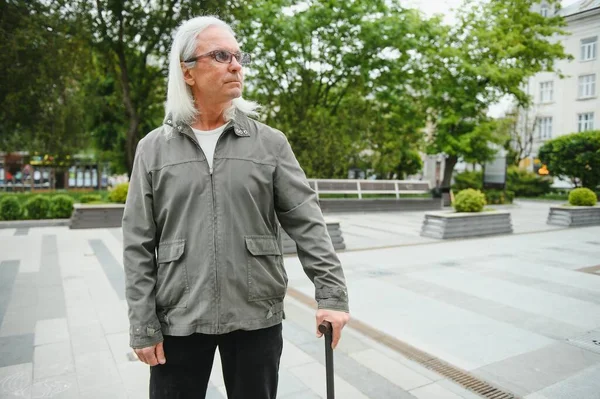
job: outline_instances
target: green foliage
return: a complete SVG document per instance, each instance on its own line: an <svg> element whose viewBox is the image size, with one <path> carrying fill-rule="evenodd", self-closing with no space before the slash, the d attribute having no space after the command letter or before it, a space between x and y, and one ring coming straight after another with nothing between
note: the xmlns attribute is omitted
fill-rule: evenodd
<svg viewBox="0 0 600 399"><path fill-rule="evenodd" d="M46 219L49 217L50 205L50 200L47 196L37 195L27 200L24 206L28 219Z"/></svg>
<svg viewBox="0 0 600 399"><path fill-rule="evenodd" d="M458 212L481 212L486 204L486 200L485 196L481 191L472 189L466 189L459 192L455 197L453 205L457 213Z"/></svg>
<svg viewBox="0 0 600 399"><path fill-rule="evenodd" d="M561 136L546 142L539 150L538 155L542 163L546 165L550 173L554 176L564 179L570 179L575 185L589 188L595 190L600 184L600 131L589 131L587 132L577 133Z"/></svg>
<svg viewBox="0 0 600 399"><path fill-rule="evenodd" d="M238 30L245 49L251 52L255 59L248 77L249 97L264 105L264 121L286 133L301 164L309 177L327 178L346 177L348 168L372 169L380 177L401 176L415 172L421 162L415 156L420 147L426 112L423 101L416 96L416 88L427 86L413 52L428 45L431 36L429 23L423 21L415 10L404 9L395 2L380 0L318 0L309 2L292 13L282 13L278 6L253 7L245 17L253 23L241 23Z"/></svg>
<svg viewBox="0 0 600 399"><path fill-rule="evenodd" d="M524 169L513 166L508 168L507 175L507 189L514 192L517 197L538 197L547 194L551 192L552 179L550 178L541 176L533 172L528 171Z"/></svg>
<svg viewBox="0 0 600 399"><path fill-rule="evenodd" d="M0 132L0 146L4 151L21 150L37 151L57 155L64 155L77 151L86 141L84 102L85 94L80 82L86 70L87 57L85 43L79 38L80 24L75 21L72 13L59 13L60 1L17 0L13 1L2 1L0 7L0 36L2 40L2 50L0 54L0 69L2 77L0 88Z"/></svg>
<svg viewBox="0 0 600 399"><path fill-rule="evenodd" d="M102 196L94 194L90 194L92 195L85 195L83 196L79 199L81 203L85 203L98 202L102 201Z"/></svg>
<svg viewBox="0 0 600 399"><path fill-rule="evenodd" d="M509 190L504 191L500 190L487 190L484 192L487 204L494 205L510 204L514 201L515 193Z"/></svg>
<svg viewBox="0 0 600 399"><path fill-rule="evenodd" d="M453 190L457 192L466 189L470 188L478 190L481 190L483 184L482 177L482 173L479 171L464 171L457 174L454 177L455 184L452 187Z"/></svg>
<svg viewBox="0 0 600 399"><path fill-rule="evenodd" d="M127 198L129 183L122 183L115 186L112 191L109 192L109 196L108 197L110 202L119 203L125 203Z"/></svg>
<svg viewBox="0 0 600 399"><path fill-rule="evenodd" d="M23 214L23 210L21 205L18 199L15 196L9 195L0 199L0 220L19 220Z"/></svg>
<svg viewBox="0 0 600 399"><path fill-rule="evenodd" d="M70 218L72 213L74 201L72 197L65 195L58 195L53 197L52 198L50 204L50 218Z"/></svg>
<svg viewBox="0 0 600 399"><path fill-rule="evenodd" d="M484 162L492 155L489 143L501 144L506 141L506 130L486 116L488 108L506 94L516 99L519 105L525 105L530 101L522 83L538 72L554 70L555 60L573 58L565 53L560 41L553 40L555 36L563 34L562 27L566 25L561 17L546 18L530 9L538 0L491 0L486 2L466 1L458 11L458 22L450 28L439 23L435 34L436 38L428 48L423 49L423 73L430 77L430 86L425 95L430 111L430 121L434 130L428 141L428 153L447 153L446 166L442 186L448 187L452 176L452 169L459 160ZM558 0L550 0L549 5L558 5Z"/></svg>
<svg viewBox="0 0 600 399"><path fill-rule="evenodd" d="M597 197L595 193L591 190L587 188L576 188L570 192L569 197L569 204L576 206L592 206L596 205Z"/></svg>

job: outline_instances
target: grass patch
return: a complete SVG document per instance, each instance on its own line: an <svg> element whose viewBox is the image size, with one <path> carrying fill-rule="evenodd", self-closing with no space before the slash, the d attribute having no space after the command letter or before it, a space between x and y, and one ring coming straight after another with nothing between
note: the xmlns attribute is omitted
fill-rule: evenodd
<svg viewBox="0 0 600 399"><path fill-rule="evenodd" d="M12 196L16 197L19 201L22 206L28 199L38 195L41 195L45 197L52 197L58 195L67 195L73 198L76 203L80 203L81 197L91 195L99 195L101 199L101 203L109 203L108 198L108 190L97 190L84 192L84 191L55 190L55 191L25 192L0 192L0 200L6 196Z"/></svg>

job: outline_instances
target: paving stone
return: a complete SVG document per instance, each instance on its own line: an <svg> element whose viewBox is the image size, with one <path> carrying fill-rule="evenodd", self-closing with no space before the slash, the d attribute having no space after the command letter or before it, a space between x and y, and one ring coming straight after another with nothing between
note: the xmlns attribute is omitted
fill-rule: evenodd
<svg viewBox="0 0 600 399"><path fill-rule="evenodd" d="M134 351L129 345L129 332L124 333L108 334L105 336L108 343L114 359L115 363L117 364L130 362L128 355Z"/></svg>
<svg viewBox="0 0 600 399"><path fill-rule="evenodd" d="M450 391L449 391L438 383L434 383L412 390L409 392L415 397L419 399L463 399L463 397Z"/></svg>
<svg viewBox="0 0 600 399"><path fill-rule="evenodd" d="M291 367L309 363L314 361L314 359L288 340L287 341L286 336L284 333L284 342L282 355L281 360L281 367Z"/></svg>
<svg viewBox="0 0 600 399"><path fill-rule="evenodd" d="M81 382L80 385L80 392L79 397L82 399L127 399L127 394L122 384L117 382L114 382L108 385L97 386L89 390L81 389Z"/></svg>
<svg viewBox="0 0 600 399"><path fill-rule="evenodd" d="M318 395L322 397L326 397L326 374L325 367L318 363L315 362L290 368L289 371ZM368 399L368 397L358 390L348 382L337 376L334 379L334 383L336 391L336 395L341 398L348 399Z"/></svg>
<svg viewBox="0 0 600 399"><path fill-rule="evenodd" d="M118 364L118 370L129 398L138 397L148 397L150 373L149 366L139 361L130 362Z"/></svg>
<svg viewBox="0 0 600 399"><path fill-rule="evenodd" d="M309 389L300 379L287 370L283 369L284 370L280 370L279 376L278 389L278 396L284 397L287 395L308 391Z"/></svg>
<svg viewBox="0 0 600 399"><path fill-rule="evenodd" d="M102 352L97 352L75 355L75 364L77 372L78 384L83 397L84 392L92 391L96 389L103 391L107 382L111 382L116 387L118 386L123 393L124 389L119 372L113 360L111 351L107 350Z"/></svg>
<svg viewBox="0 0 600 399"><path fill-rule="evenodd" d="M352 354L351 357L363 365L374 371L388 380L404 389L409 390L432 383L432 381L420 374L404 365L389 358L374 349L371 349Z"/></svg>
<svg viewBox="0 0 600 399"><path fill-rule="evenodd" d="M34 354L34 372L33 376L36 381L58 376L71 374L75 372L75 369L70 344L67 340L66 342L61 342L48 344L35 347Z"/></svg>
<svg viewBox="0 0 600 399"><path fill-rule="evenodd" d="M58 319L41 320L36 323L35 334L35 346L52 343L69 341L70 337L66 318L60 318Z"/></svg>
<svg viewBox="0 0 600 399"><path fill-rule="evenodd" d="M495 363L474 371L476 374L497 382L501 385L507 387L518 394L524 395L538 391L543 388L561 381L589 367L600 366L600 355L587 350L564 343L556 343L541 349Z"/></svg>
<svg viewBox="0 0 600 399"><path fill-rule="evenodd" d="M24 363L0 368L0 398L15 399L31 398L31 388L33 377L33 367L32 363Z"/></svg>
<svg viewBox="0 0 600 399"><path fill-rule="evenodd" d="M0 327L0 337L6 337L20 335L26 335L30 334L33 338L35 332L35 328L37 320L37 306L27 307L8 310L4 315L4 319Z"/></svg>
<svg viewBox="0 0 600 399"><path fill-rule="evenodd" d="M67 399L77 399L80 397L77 382L77 377L73 374L68 375L62 375L35 381L31 388L31 395L32 399L40 398Z"/></svg>
<svg viewBox="0 0 600 399"><path fill-rule="evenodd" d="M32 363L34 356L34 334L25 334L23 335L17 335L4 337L0 337L0 367L6 367L21 364Z"/></svg>

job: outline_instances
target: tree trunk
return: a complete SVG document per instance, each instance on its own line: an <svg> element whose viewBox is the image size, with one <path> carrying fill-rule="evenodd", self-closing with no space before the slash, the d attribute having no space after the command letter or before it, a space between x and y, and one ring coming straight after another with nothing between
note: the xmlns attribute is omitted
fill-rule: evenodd
<svg viewBox="0 0 600 399"><path fill-rule="evenodd" d="M441 186L443 188L449 188L451 184L451 180L454 168L457 163L459 157L455 156L448 156L445 161L444 172L443 178Z"/></svg>
<svg viewBox="0 0 600 399"><path fill-rule="evenodd" d="M141 122L135 116L130 118L130 122L129 127L127 131L126 146L126 158L127 164L128 176L131 176L136 148L139 141L137 135L138 128Z"/></svg>

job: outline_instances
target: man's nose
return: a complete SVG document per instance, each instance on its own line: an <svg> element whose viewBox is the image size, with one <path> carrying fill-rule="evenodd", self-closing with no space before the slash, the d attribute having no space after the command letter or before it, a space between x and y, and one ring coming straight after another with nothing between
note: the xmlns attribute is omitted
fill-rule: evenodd
<svg viewBox="0 0 600 399"><path fill-rule="evenodd" d="M242 66L238 61L236 57L234 56L233 55L231 62L229 63L229 67L230 71L235 72L241 70Z"/></svg>

